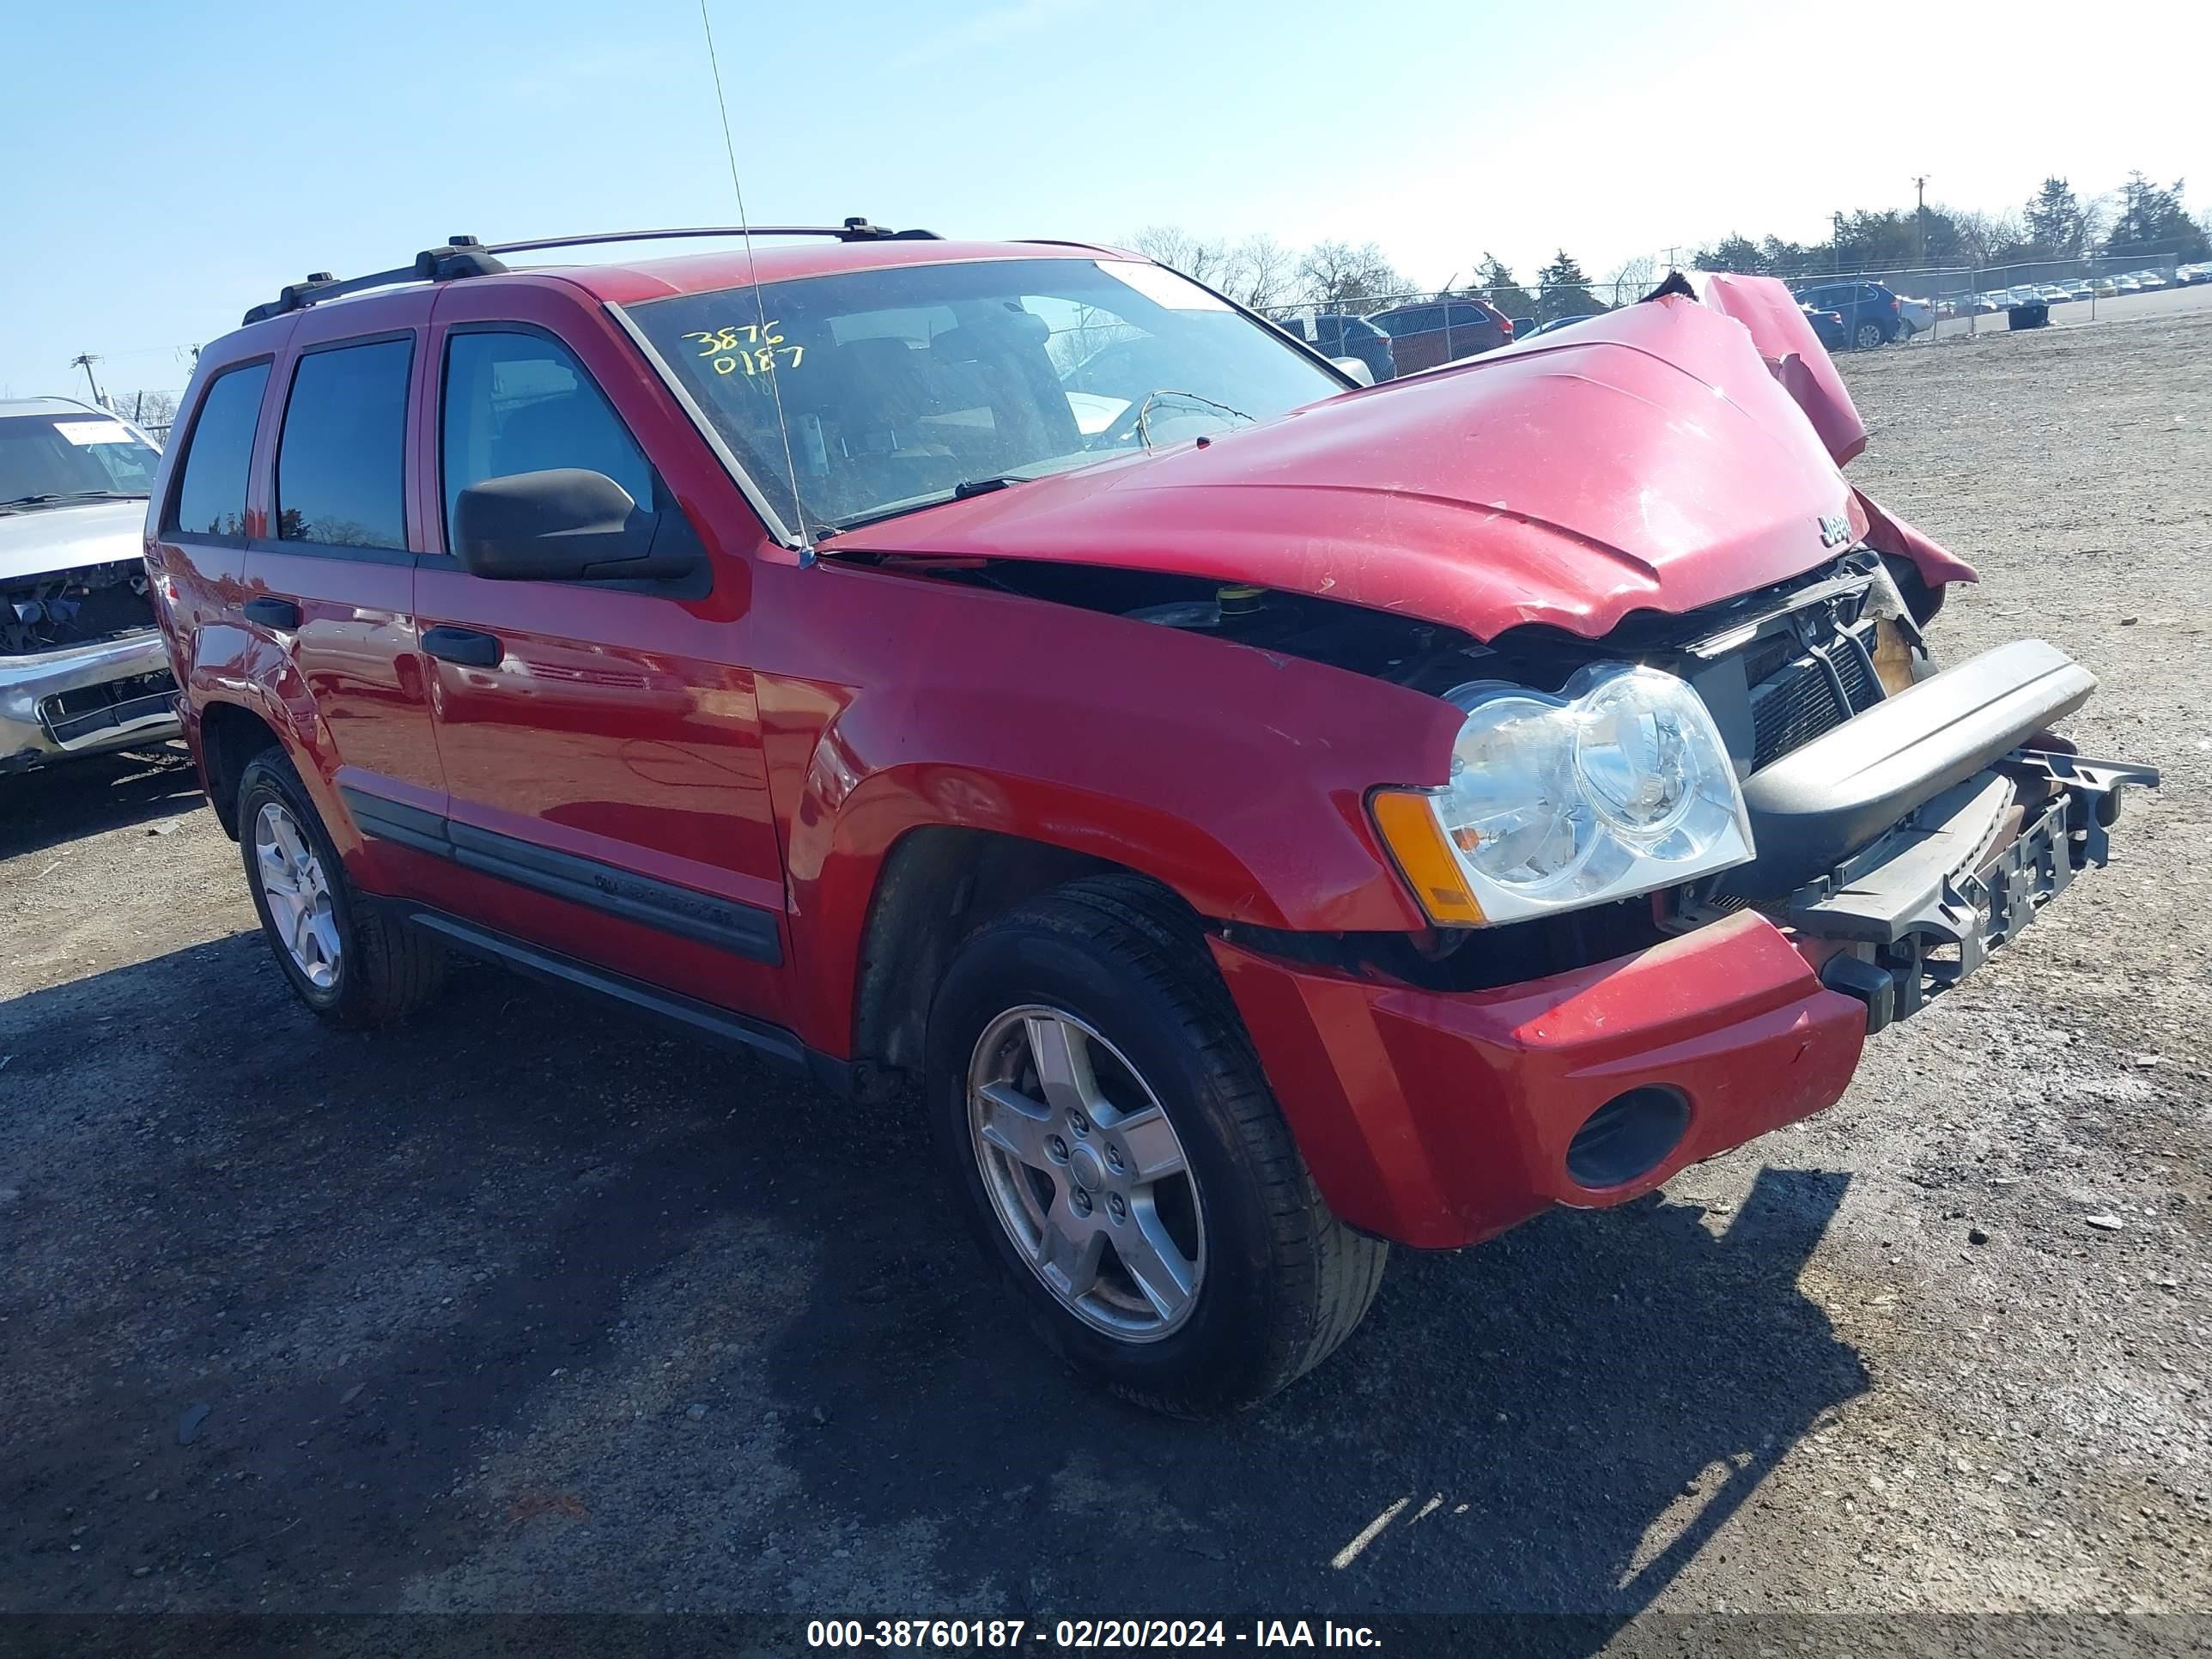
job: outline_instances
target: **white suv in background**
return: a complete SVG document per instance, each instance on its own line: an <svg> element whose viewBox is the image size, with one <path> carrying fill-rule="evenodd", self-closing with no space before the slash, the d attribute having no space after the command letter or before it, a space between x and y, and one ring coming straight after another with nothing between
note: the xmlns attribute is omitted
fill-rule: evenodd
<svg viewBox="0 0 2212 1659"><path fill-rule="evenodd" d="M179 732L172 701L175 688L149 599L143 542L148 497L160 462L160 452L142 429L103 409L65 398L0 401L0 776L67 758L162 741Z"/></svg>

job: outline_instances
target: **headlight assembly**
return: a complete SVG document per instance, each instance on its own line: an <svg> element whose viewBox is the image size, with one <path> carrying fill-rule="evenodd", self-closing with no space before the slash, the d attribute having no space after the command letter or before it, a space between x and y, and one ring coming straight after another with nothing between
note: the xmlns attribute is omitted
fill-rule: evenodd
<svg viewBox="0 0 2212 1659"><path fill-rule="evenodd" d="M1556 697L1495 682L1471 684L1449 695L1467 716L1455 743L1449 783L1437 792L1379 791L1371 801L1377 825L1432 919L1443 926L1507 921L1632 896L1748 861L1753 855L1749 824L1725 745L1701 699L1680 678L1651 668L1605 663L1581 670Z"/></svg>

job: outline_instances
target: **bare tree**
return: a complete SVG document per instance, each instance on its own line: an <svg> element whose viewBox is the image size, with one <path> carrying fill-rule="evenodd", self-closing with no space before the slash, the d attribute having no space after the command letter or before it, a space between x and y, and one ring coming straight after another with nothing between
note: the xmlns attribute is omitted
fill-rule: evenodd
<svg viewBox="0 0 2212 1659"><path fill-rule="evenodd" d="M106 394L108 405L115 413L142 426L156 429L166 429L173 422L177 404L175 394L164 391L110 391Z"/></svg>
<svg viewBox="0 0 2212 1659"><path fill-rule="evenodd" d="M1230 260L1231 273L1224 289L1242 303L1258 311L1284 301L1298 267L1296 254L1265 233L1249 237L1234 249Z"/></svg>
<svg viewBox="0 0 2212 1659"><path fill-rule="evenodd" d="M1131 246L1151 258L1197 281L1214 285L1223 279L1231 261L1226 242L1203 239L1175 226L1147 226L1131 239Z"/></svg>
<svg viewBox="0 0 2212 1659"><path fill-rule="evenodd" d="M1359 302L1407 293L1408 283L1390 264L1373 240L1356 246L1340 240L1327 240L1311 246L1301 258L1298 270L1304 296L1322 310L1338 311L1357 307Z"/></svg>
<svg viewBox="0 0 2212 1659"><path fill-rule="evenodd" d="M1656 261L1650 256L1639 256L1625 260L1608 277L1611 296L1610 303L1616 307L1638 300L1658 284Z"/></svg>
<svg viewBox="0 0 2212 1659"><path fill-rule="evenodd" d="M2017 257L2022 252L2027 233L2017 216L2008 213L1992 214L1983 210L1954 210L1937 209L1937 212L1947 212L1958 230L1960 250L1972 264L1983 267Z"/></svg>

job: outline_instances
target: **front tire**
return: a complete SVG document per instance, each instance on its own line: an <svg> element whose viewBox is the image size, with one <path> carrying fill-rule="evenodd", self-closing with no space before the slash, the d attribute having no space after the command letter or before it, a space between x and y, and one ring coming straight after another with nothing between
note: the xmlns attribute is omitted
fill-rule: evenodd
<svg viewBox="0 0 2212 1659"><path fill-rule="evenodd" d="M956 956L931 1012L927 1074L932 1128L977 1237L1045 1340L1070 1364L1137 1403L1175 1415L1208 1415L1250 1407L1287 1385L1342 1344L1366 1311L1379 1285L1388 1246L1351 1232L1326 1208L1275 1103L1194 917L1163 890L1133 877L1090 878L1050 892L979 930Z"/></svg>
<svg viewBox="0 0 2212 1659"><path fill-rule="evenodd" d="M330 836L290 762L281 750L270 749L250 760L240 776L236 820L248 884L267 942L294 992L319 1017L343 1030L364 1029L393 1023L430 999L441 981L447 958L437 941L380 908L352 886Z"/></svg>

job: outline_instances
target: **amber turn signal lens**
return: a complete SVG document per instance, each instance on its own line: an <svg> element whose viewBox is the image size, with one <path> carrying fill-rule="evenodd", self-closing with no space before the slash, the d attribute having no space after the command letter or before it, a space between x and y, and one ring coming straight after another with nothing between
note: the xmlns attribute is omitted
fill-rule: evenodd
<svg viewBox="0 0 2212 1659"><path fill-rule="evenodd" d="M1431 918L1440 925L1479 926L1486 921L1480 905L1468 884L1427 799L1419 793L1385 789L1374 794L1370 804L1376 823L1399 867Z"/></svg>

